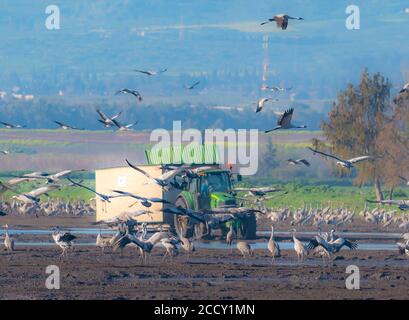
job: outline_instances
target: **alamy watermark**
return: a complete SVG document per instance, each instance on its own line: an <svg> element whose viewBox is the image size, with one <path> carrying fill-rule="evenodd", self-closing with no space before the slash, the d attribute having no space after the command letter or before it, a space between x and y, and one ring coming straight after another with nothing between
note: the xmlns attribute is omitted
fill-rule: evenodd
<svg viewBox="0 0 409 320"><path fill-rule="evenodd" d="M349 290L359 290L360 288L360 271L358 266L354 265L349 265L348 267L347 265L346 272L347 274L351 274L346 278L346 288Z"/></svg>
<svg viewBox="0 0 409 320"><path fill-rule="evenodd" d="M60 270L58 266L54 265L48 265L45 271L47 275L48 273L49 275L46 279L45 284L46 288L50 290L59 290L60 288Z"/></svg>
<svg viewBox="0 0 409 320"><path fill-rule="evenodd" d="M60 19L60 10L58 6L56 5L50 5L46 7L45 12L48 15L45 21L45 27L49 30L58 30L61 28Z"/></svg>
<svg viewBox="0 0 409 320"><path fill-rule="evenodd" d="M349 15L346 20L345 23L346 28L349 30L360 30L360 25L361 27L360 20L360 8L356 5L350 5L346 8L345 13Z"/></svg>

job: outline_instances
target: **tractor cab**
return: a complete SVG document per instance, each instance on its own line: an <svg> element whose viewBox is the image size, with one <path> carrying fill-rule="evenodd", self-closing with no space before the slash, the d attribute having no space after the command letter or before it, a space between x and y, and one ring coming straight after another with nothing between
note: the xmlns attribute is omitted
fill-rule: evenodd
<svg viewBox="0 0 409 320"><path fill-rule="evenodd" d="M231 174L228 170L218 169L213 169L211 170L205 170L198 173L196 177L183 180L182 183L179 183L182 187L181 195L190 195L186 197L192 198L191 205L191 209L198 210L209 209L224 206L235 206L236 202L235 198L231 191L232 189L232 183L230 178Z"/></svg>

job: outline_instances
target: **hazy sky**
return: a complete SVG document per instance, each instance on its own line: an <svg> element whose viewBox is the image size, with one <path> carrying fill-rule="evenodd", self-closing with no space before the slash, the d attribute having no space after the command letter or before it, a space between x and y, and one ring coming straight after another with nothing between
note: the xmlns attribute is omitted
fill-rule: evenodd
<svg viewBox="0 0 409 320"><path fill-rule="evenodd" d="M0 49L0 88L10 89L17 79L26 90L40 93L48 91L39 86L38 82L45 81L68 87L77 80L69 78L77 74L98 74L99 80L112 81L126 75L133 68L155 69L165 67L169 68L168 76L221 74L235 73L239 75L253 74L260 82L264 72L267 82L298 87L299 91L306 90L301 95L331 97L348 81L355 81L366 66L373 72L380 71L393 80L397 87L408 76L409 62L409 14L404 12L409 3L403 0L393 1L369 0L352 2L360 9L360 30L348 30L345 23L348 16L345 11L351 2L340 0L288 1L206 0L158 0L82 1L60 0L53 1L35 0L1 0L0 5L0 28L2 35L2 45ZM260 27L260 23L277 13L287 13L291 15L304 17L305 21L291 21L287 31L278 30L273 23ZM47 18L46 7L51 4L57 5L60 11L60 30L48 30L44 24ZM55 79L46 78L51 73L55 74Z"/></svg>

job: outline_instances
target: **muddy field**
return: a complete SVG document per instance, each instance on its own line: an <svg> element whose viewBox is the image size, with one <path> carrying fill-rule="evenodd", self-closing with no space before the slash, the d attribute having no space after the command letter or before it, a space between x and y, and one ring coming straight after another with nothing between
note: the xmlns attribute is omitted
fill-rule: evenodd
<svg viewBox="0 0 409 320"><path fill-rule="evenodd" d="M122 259L118 253L109 252L102 253L100 249L89 246L77 246L68 258L59 259L59 250L54 246L18 246L16 252L10 257L4 251L0 251L0 299L204 299L405 299L409 299L409 260L404 256L399 256L397 251L341 251L329 264L324 264L320 258L310 255L302 265L298 265L293 250L284 250L281 257L272 264L267 250L255 250L255 256L249 259L243 259L236 249L199 249L188 259L182 251L173 261L163 259L164 248L159 247L155 248L147 264L142 264L134 247L127 248ZM92 227L92 218L49 218L14 220L19 217L6 217L1 219L0 223L12 223L22 229L37 228L48 228L55 225L75 227ZM48 265L56 265L60 267L61 277L61 290L48 290L45 286L47 275L45 271ZM357 265L360 271L360 290L347 290L345 283L347 276L346 269L347 265ZM39 240L38 236L16 236L16 241ZM84 238L79 237L79 242L93 241L94 237Z"/></svg>
<svg viewBox="0 0 409 320"><path fill-rule="evenodd" d="M409 265L406 259L391 253L365 252L342 252L335 261L325 266L316 258L310 258L302 265L298 265L293 252L287 251L272 266L266 251L256 250L255 257L248 260L242 259L236 251L232 253L228 250L200 250L188 259L182 253L171 262L162 260L163 250L159 248L155 249L150 261L145 265L141 263L134 249L128 248L123 258L117 254L103 253L96 248L78 248L67 258L60 261L56 248L49 248L20 248L10 259L2 252L0 256L0 299L235 299L407 299L409 295ZM45 288L46 275L45 270L48 265L56 265L60 267L61 277L61 290L49 290ZM360 267L361 285L360 290L348 290L345 285L346 267L349 263Z"/></svg>

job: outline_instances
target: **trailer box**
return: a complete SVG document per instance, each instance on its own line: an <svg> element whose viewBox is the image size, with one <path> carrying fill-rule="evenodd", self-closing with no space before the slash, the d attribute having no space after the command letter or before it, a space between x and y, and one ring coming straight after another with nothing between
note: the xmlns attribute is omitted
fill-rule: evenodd
<svg viewBox="0 0 409 320"><path fill-rule="evenodd" d="M128 192L140 196L149 198L154 197L163 198L164 195L161 187L153 183L149 178L129 167L112 168L96 170L95 174L96 180L96 191L106 195L115 195L114 190L119 190ZM109 202L105 202L97 197L96 202L97 211L96 214L96 220L98 221L110 219L122 213L133 212L140 210L147 210L151 211L150 215L143 215L138 217L138 221L142 222L146 222L154 224L162 224L167 222L162 211L163 207L163 203L154 203L150 208L146 208L135 199L130 197L121 197L113 198ZM162 170L160 166L141 166L139 167L154 177L158 177L162 174ZM169 195L173 193L172 190Z"/></svg>

